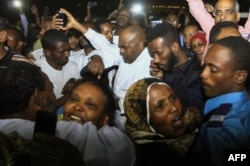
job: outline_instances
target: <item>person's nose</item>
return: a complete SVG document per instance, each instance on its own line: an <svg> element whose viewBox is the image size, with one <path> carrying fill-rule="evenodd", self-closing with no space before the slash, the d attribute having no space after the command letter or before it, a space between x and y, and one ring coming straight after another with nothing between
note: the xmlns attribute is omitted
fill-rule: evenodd
<svg viewBox="0 0 250 166"><path fill-rule="evenodd" d="M84 110L84 108L82 104L78 102L78 104L77 102L74 106L74 110L77 111L83 112Z"/></svg>
<svg viewBox="0 0 250 166"><path fill-rule="evenodd" d="M177 108L175 104L174 103L170 103L169 108L169 114L171 114L177 111Z"/></svg>
<svg viewBox="0 0 250 166"><path fill-rule="evenodd" d="M70 54L69 51L65 51L64 54L64 56L69 57Z"/></svg>
<svg viewBox="0 0 250 166"><path fill-rule="evenodd" d="M208 77L208 71L206 70L208 70L205 66L200 75L200 77L203 79L207 79Z"/></svg>
<svg viewBox="0 0 250 166"><path fill-rule="evenodd" d="M226 13L224 12L223 11L220 17L221 22L222 21L226 19Z"/></svg>
<svg viewBox="0 0 250 166"><path fill-rule="evenodd" d="M160 59L158 55L154 55L154 63L159 63L160 61Z"/></svg>

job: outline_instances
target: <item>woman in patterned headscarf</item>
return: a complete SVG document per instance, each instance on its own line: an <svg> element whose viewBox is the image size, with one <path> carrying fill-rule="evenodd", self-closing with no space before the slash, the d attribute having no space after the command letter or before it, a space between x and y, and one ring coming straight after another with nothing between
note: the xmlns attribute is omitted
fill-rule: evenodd
<svg viewBox="0 0 250 166"><path fill-rule="evenodd" d="M190 150L192 144L198 131L198 128L201 122L201 114L199 110L194 107L184 109L179 99L167 84L156 78L146 78L133 83L127 92L124 102L125 114L127 118L126 127L126 131L137 147L137 165L152 164L157 165L161 163L172 161L176 163L182 163L189 164L192 160Z"/></svg>

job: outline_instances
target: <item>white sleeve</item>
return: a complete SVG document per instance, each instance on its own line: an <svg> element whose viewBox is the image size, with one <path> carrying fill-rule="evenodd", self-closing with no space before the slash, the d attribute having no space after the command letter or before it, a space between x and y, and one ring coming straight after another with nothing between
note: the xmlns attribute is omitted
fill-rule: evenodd
<svg viewBox="0 0 250 166"><path fill-rule="evenodd" d="M77 122L58 121L56 128L56 136L69 142L76 146L83 155L84 160L87 165L98 166L102 165L115 166L130 166L134 165L135 161L135 149L133 144L126 134L122 132L118 129L114 127L107 126L107 125L98 130L97 130L96 126L89 122L83 124L75 123ZM26 139L32 139L33 135L34 125L34 121L25 120L21 119L6 119L4 120L0 120L0 131L5 134L15 131L21 136Z"/></svg>
<svg viewBox="0 0 250 166"><path fill-rule="evenodd" d="M106 45L110 45L110 42L101 34L97 32L90 28L89 28L87 32L84 35L90 42L95 49L104 49L104 48L108 46Z"/></svg>

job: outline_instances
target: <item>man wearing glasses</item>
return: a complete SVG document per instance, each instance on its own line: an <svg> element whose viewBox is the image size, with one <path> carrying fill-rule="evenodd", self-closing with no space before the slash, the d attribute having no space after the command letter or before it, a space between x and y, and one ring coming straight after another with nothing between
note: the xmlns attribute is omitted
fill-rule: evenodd
<svg viewBox="0 0 250 166"><path fill-rule="evenodd" d="M209 36L210 31L214 24L223 21L231 21L237 23L240 19L239 4L237 0L218 0L216 4L215 3L214 17L212 17L210 13L206 10L205 6L202 0L186 0L188 3L190 12L200 25L205 33ZM239 30L243 37L243 34L250 34L250 13L244 27L240 25L239 26Z"/></svg>

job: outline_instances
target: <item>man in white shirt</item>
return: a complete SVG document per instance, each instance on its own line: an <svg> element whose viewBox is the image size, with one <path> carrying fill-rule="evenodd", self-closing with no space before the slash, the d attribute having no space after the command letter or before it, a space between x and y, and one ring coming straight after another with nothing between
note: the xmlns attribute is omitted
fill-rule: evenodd
<svg viewBox="0 0 250 166"><path fill-rule="evenodd" d="M74 78L76 79L80 78L80 72L78 66L73 62L69 61L68 56L69 58L69 41L67 36L61 31L53 29L46 31L41 41L45 58L38 59L33 62L40 67L42 71L46 73L53 84L54 88L54 92L56 96L57 100L57 102L56 106L58 107L65 103L67 96L62 94L62 90L66 83L70 78Z"/></svg>

